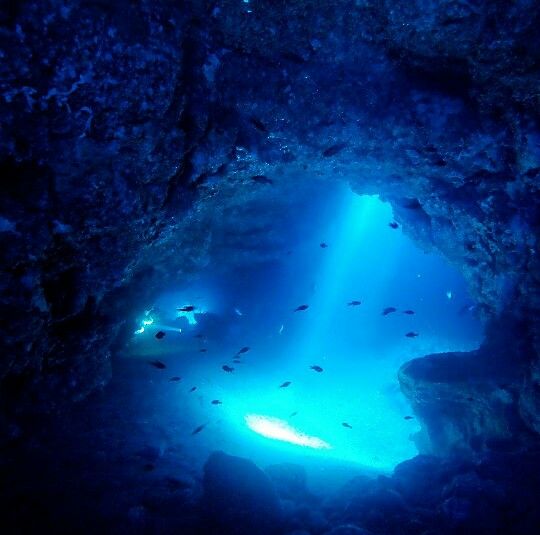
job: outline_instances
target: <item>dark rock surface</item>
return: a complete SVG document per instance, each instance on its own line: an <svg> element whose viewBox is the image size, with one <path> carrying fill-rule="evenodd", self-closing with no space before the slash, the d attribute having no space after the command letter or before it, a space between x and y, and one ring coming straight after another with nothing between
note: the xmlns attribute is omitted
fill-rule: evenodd
<svg viewBox="0 0 540 535"><path fill-rule="evenodd" d="M265 470L278 492L280 498L295 501L307 501L310 497L307 487L307 478L305 469L300 465L289 463L283 463L281 464L268 466Z"/></svg>
<svg viewBox="0 0 540 535"><path fill-rule="evenodd" d="M483 454L474 462L465 462L456 458L443 460L433 456L420 456L398 465L391 477L380 477L375 480L364 479L353 481L344 488L337 499L327 509L333 525L348 523L372 533L428 534L486 533L534 533L540 524L540 518L535 504L535 490L539 482L537 472L528 470L538 462L538 451L518 454L498 453ZM514 466L521 466L516 472Z"/></svg>
<svg viewBox="0 0 540 535"><path fill-rule="evenodd" d="M204 491L201 503L204 524L202 529L203 533L222 534L248 534L256 532L263 534L273 534L282 532L282 520L279 500L269 478L252 462L246 459L228 455L222 452L216 452L210 456L204 468L203 487Z"/></svg>

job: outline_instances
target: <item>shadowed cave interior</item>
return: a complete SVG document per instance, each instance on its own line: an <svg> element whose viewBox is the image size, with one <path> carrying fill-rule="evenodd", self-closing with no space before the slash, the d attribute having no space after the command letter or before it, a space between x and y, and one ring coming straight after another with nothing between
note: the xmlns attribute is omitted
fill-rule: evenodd
<svg viewBox="0 0 540 535"><path fill-rule="evenodd" d="M336 1L171 1L0 1L0 311L0 492L2 533L132 533L336 535L537 533L540 525L537 500L540 489L540 368L538 352L539 267L537 249L540 156L538 7L535 2L342 0Z"/></svg>

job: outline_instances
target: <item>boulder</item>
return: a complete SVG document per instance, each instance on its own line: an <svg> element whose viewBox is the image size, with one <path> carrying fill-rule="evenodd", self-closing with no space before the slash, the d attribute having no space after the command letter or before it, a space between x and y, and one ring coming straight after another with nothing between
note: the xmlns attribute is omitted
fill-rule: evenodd
<svg viewBox="0 0 540 535"><path fill-rule="evenodd" d="M265 472L270 478L280 498L290 500L294 502L303 501L310 497L306 484L306 473L303 466L291 463L282 463L266 467Z"/></svg>
<svg viewBox="0 0 540 535"><path fill-rule="evenodd" d="M201 502L202 531L209 534L224 535L246 535L256 533L260 535L269 535L279 533L281 521L281 509L277 494L268 476L250 460L229 455L223 452L214 452L209 457L204 467L203 486L203 496Z"/></svg>

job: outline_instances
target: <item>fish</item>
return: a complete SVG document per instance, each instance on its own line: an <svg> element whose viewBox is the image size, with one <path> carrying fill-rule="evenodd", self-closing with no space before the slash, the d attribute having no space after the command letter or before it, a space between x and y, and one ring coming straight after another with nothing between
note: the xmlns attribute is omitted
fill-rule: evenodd
<svg viewBox="0 0 540 535"><path fill-rule="evenodd" d="M162 362L158 360L153 360L155 361L150 361L149 364L150 364L156 368L159 369L165 369L166 367L166 365Z"/></svg>
<svg viewBox="0 0 540 535"><path fill-rule="evenodd" d="M344 422L343 421L342 426L349 429L352 429L352 426L346 422Z"/></svg>
<svg viewBox="0 0 540 535"><path fill-rule="evenodd" d="M289 417L293 417L297 415L298 413L298 411L295 411L291 413Z"/></svg>
<svg viewBox="0 0 540 535"><path fill-rule="evenodd" d="M191 393L197 390L197 388L198 387L194 386L189 390L189 393Z"/></svg>
<svg viewBox="0 0 540 535"><path fill-rule="evenodd" d="M258 130L267 134L268 130L267 128L261 120L253 116L249 119L251 123L257 130Z"/></svg>
<svg viewBox="0 0 540 535"><path fill-rule="evenodd" d="M255 175L251 177L252 182L253 181L262 184L267 184L272 185L274 184L273 180L269 178L265 175Z"/></svg>
<svg viewBox="0 0 540 535"><path fill-rule="evenodd" d="M246 346L244 346L238 351L236 355L240 355L246 353L250 350L250 347Z"/></svg>
<svg viewBox="0 0 540 535"><path fill-rule="evenodd" d="M323 157L330 157L336 155L348 146L348 143L344 142L340 142L330 146L323 151L322 154Z"/></svg>
<svg viewBox="0 0 540 535"><path fill-rule="evenodd" d="M293 51L284 51L284 52L280 54L281 58L297 64L302 64L306 62L306 58L305 58L301 55Z"/></svg>
<svg viewBox="0 0 540 535"><path fill-rule="evenodd" d="M195 435L199 433L205 428L207 424L203 424L196 427L191 434L191 435Z"/></svg>
<svg viewBox="0 0 540 535"><path fill-rule="evenodd" d="M309 368L319 373L322 372L323 372L323 368L317 365L313 365Z"/></svg>
<svg viewBox="0 0 540 535"><path fill-rule="evenodd" d="M233 363L238 364L242 363L242 361L238 358L236 358L232 360Z"/></svg>
<svg viewBox="0 0 540 535"><path fill-rule="evenodd" d="M453 295L452 294L452 290L451 292L450 290L446 292L446 296L449 300L452 299Z"/></svg>
<svg viewBox="0 0 540 535"><path fill-rule="evenodd" d="M405 416L404 417L405 420L410 420L414 419L414 417L409 415Z"/></svg>
<svg viewBox="0 0 540 535"><path fill-rule="evenodd" d="M357 300L353 300L348 303L348 306L357 306L361 304L361 301Z"/></svg>
<svg viewBox="0 0 540 535"><path fill-rule="evenodd" d="M191 312L195 310L196 308L195 306L191 305L187 305L182 307L177 308L178 311L185 312Z"/></svg>
<svg viewBox="0 0 540 535"><path fill-rule="evenodd" d="M418 210L422 208L422 206L419 200L415 198L403 198L397 201L400 206L409 210Z"/></svg>
<svg viewBox="0 0 540 535"><path fill-rule="evenodd" d="M392 229L396 229L399 228L399 224L397 222L393 221L388 224Z"/></svg>
<svg viewBox="0 0 540 535"><path fill-rule="evenodd" d="M206 348L202 348L198 350L200 351L198 352L205 353L208 351Z"/></svg>
<svg viewBox="0 0 540 535"><path fill-rule="evenodd" d="M232 373L234 370L234 368L227 365L223 365L222 368L225 372L230 373Z"/></svg>
<svg viewBox="0 0 540 535"><path fill-rule="evenodd" d="M177 376L174 376L169 379L169 382L177 382L181 381L181 377Z"/></svg>
<svg viewBox="0 0 540 535"><path fill-rule="evenodd" d="M411 331L405 334L405 336L409 338L414 338L420 335L419 334L415 332Z"/></svg>
<svg viewBox="0 0 540 535"><path fill-rule="evenodd" d="M283 383L280 386L280 388L285 388L291 385L291 381L287 381Z"/></svg>
<svg viewBox="0 0 540 535"><path fill-rule="evenodd" d="M234 312L239 316L243 316L243 314L238 308L234 308Z"/></svg>
<svg viewBox="0 0 540 535"><path fill-rule="evenodd" d="M299 306L295 309L294 308L294 312L300 311L304 311L308 309L309 307L309 305L304 304Z"/></svg>
<svg viewBox="0 0 540 535"><path fill-rule="evenodd" d="M194 338L203 339L204 337L205 336L201 333L197 334L196 335L195 333Z"/></svg>
<svg viewBox="0 0 540 535"><path fill-rule="evenodd" d="M391 313L396 312L397 309L394 307L387 307L383 309L382 314L383 315L385 316Z"/></svg>
<svg viewBox="0 0 540 535"><path fill-rule="evenodd" d="M283 324L280 326L279 333L281 335L284 329L284 325Z"/></svg>
<svg viewBox="0 0 540 535"><path fill-rule="evenodd" d="M148 463L144 465L143 468L144 471L147 472L153 471L155 469L155 465L152 463Z"/></svg>
<svg viewBox="0 0 540 535"><path fill-rule="evenodd" d="M223 403L219 400L215 399L211 401L211 404L215 405L219 405Z"/></svg>
<svg viewBox="0 0 540 535"><path fill-rule="evenodd" d="M328 246L325 242L321 242L320 245L321 249L322 247L323 249L328 247Z"/></svg>
<svg viewBox="0 0 540 535"><path fill-rule="evenodd" d="M411 315L415 314L414 310L408 309L403 311L403 314Z"/></svg>
<svg viewBox="0 0 540 535"><path fill-rule="evenodd" d="M159 331L155 334L155 338L159 340L165 337L166 333L163 331Z"/></svg>

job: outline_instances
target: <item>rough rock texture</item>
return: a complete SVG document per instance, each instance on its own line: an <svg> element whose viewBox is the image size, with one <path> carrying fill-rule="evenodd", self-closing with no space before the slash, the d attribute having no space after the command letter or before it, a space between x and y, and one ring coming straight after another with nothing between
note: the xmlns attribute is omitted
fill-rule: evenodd
<svg viewBox="0 0 540 535"><path fill-rule="evenodd" d="M216 452L210 456L204 468L203 486L204 492L201 504L203 528L203 533L226 534L250 534L255 532L263 534L280 533L282 523L280 505L277 495L268 477L250 460L228 455L222 452Z"/></svg>
<svg viewBox="0 0 540 535"><path fill-rule="evenodd" d="M535 532L540 524L540 520L534 497L538 482L537 472L531 469L538 461L538 451L518 454L494 453L480 455L475 462L465 462L456 458L443 460L439 458L422 455L398 465L390 478L380 477L376 480L364 481L361 486L350 485L342 492L341 499L346 513L338 513L338 518L350 520L357 526L369 529L373 533L400 533L404 534L429 533L449 534L460 533L515 533L526 534Z"/></svg>
<svg viewBox="0 0 540 535"><path fill-rule="evenodd" d="M529 363L528 356L533 353L526 339L521 338L518 325L511 325L508 321L505 332L495 332L488 330L487 340L479 350L468 353L452 353L431 355L412 360L401 367L399 374L401 389L412 403L414 411L426 425L427 440L420 434L417 443L421 451L443 454L469 454L488 449L496 450L516 448L536 441L533 431L533 424L524 413L520 403L522 396L519 386L527 372Z"/></svg>
<svg viewBox="0 0 540 535"><path fill-rule="evenodd" d="M478 375L470 392L466 374L442 385L433 378L465 357L456 354L413 363L400 374L428 429L441 394L459 412L448 415L448 432L428 431L445 450L468 443L478 434L481 449L489 438L505 437L501 404L533 432L540 430L539 315L540 303L537 240L539 222L540 131L538 127L539 37L540 8L533 0L410 1L399 5L389 0L210 2L64 0L1 2L0 7L0 168L1 172L0 225L1 394L4 414L46 410L83 397L109 380L111 355L131 326L125 311L172 280L184 280L222 252L225 242L241 245L236 254L250 262L283 251L283 243L272 233L266 238L256 210L243 232L251 238L235 234L234 219L248 200L261 202L263 195L250 177L264 174L274 180L275 202L284 207L314 179L347 180L358 193L378 193L393 203L399 223L422 247L440 249L466 275L479 313L491 326L483 353L493 351L514 370L503 401L498 399L490 378L486 386ZM466 431L453 425L465 412L472 418ZM465 410L461 398L468 393L481 399ZM486 422L485 415L498 413L496 428ZM496 331L508 334L490 341Z"/></svg>

